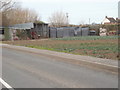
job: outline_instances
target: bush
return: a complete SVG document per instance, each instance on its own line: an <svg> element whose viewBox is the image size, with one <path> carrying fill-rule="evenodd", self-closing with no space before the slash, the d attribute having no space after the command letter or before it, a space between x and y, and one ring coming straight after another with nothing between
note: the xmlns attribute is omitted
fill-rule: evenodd
<svg viewBox="0 0 120 90"><path fill-rule="evenodd" d="M9 28L5 28L4 31L4 36L5 36L4 40L6 40L6 41L11 39Z"/></svg>
<svg viewBox="0 0 120 90"><path fill-rule="evenodd" d="M107 29L108 32L114 30L116 30L117 32L118 26L119 25L102 25L102 27Z"/></svg>

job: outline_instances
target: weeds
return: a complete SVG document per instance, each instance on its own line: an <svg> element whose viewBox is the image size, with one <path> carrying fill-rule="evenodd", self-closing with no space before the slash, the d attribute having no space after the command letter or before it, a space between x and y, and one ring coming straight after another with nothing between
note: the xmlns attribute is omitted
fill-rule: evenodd
<svg viewBox="0 0 120 90"><path fill-rule="evenodd" d="M118 36L106 36L102 37L96 36L89 36L87 37L78 37L64 38L50 39L46 41L22 41L16 42L18 41L12 42L3 42L6 43L16 45L20 45L28 47L40 49L44 49L54 51L69 53L80 55L87 55L96 57L101 58L114 59L118 59L117 55L120 48L118 48Z"/></svg>

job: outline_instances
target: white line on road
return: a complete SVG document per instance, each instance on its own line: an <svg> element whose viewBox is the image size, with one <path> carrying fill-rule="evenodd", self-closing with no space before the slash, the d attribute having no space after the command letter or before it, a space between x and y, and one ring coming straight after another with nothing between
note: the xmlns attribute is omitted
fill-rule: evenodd
<svg viewBox="0 0 120 90"><path fill-rule="evenodd" d="M1 78L0 77L0 81L6 88L11 89L13 88L8 84Z"/></svg>

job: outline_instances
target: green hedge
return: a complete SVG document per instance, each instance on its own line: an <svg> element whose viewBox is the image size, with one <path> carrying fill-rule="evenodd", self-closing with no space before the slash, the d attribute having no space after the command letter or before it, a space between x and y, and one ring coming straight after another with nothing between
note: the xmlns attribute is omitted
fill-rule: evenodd
<svg viewBox="0 0 120 90"><path fill-rule="evenodd" d="M4 36L5 36L4 40L6 40L6 41L11 39L9 28L4 28Z"/></svg>

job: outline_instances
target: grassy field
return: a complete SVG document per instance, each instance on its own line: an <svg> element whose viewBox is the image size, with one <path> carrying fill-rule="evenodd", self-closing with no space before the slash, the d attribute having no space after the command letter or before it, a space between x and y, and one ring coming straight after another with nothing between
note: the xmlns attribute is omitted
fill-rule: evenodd
<svg viewBox="0 0 120 90"><path fill-rule="evenodd" d="M33 40L27 41L29 40L19 41L10 42L12 41L3 42L8 44L19 45L29 47L40 49L44 49L49 50L61 52L70 53L78 55L84 55L96 57L101 58L112 59L117 60L118 58L118 36L106 36L102 37L96 36L89 36L85 37L79 37L63 38L52 39L42 40Z"/></svg>

